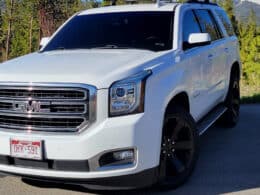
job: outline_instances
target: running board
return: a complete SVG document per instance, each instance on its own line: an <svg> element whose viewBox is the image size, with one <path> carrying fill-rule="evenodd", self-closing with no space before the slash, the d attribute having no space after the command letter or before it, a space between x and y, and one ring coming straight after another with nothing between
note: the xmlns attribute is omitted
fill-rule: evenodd
<svg viewBox="0 0 260 195"><path fill-rule="evenodd" d="M199 133L200 136L208 130L220 117L224 114L227 109L225 106L221 105L220 105L215 108L209 113L197 124L197 129Z"/></svg>

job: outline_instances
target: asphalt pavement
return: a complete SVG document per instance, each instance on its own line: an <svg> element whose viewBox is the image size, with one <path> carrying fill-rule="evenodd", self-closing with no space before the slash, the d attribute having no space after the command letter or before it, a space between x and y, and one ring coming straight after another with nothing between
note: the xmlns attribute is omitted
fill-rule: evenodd
<svg viewBox="0 0 260 195"><path fill-rule="evenodd" d="M144 194L187 195L236 194L234 195L240 194L247 195L260 194L260 104L256 105L244 105L241 109L241 115L239 124L234 129L228 129L217 127L213 127L204 134L201 138L201 146L200 157L194 173L187 183L175 190L163 192L153 189L137 191L121 191L111 192L108 194ZM94 192L81 187L65 185L52 185L41 183L34 184L34 186L30 185L18 178L10 177L0 178L0 195L41 195L45 194L52 195L68 195L91 194L107 194L107 192Z"/></svg>

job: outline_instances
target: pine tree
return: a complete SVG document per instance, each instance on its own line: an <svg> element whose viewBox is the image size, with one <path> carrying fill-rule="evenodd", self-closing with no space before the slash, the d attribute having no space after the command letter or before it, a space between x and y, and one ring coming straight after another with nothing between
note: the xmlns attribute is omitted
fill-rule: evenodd
<svg viewBox="0 0 260 195"><path fill-rule="evenodd" d="M5 3L6 9L5 7L5 12L6 30L5 47L5 49L4 60L8 60L9 58L10 49L11 45L12 28L13 22L13 18L14 12L15 0L6 0ZM4 31L3 34L5 33Z"/></svg>
<svg viewBox="0 0 260 195"><path fill-rule="evenodd" d="M79 11L84 9L84 4L85 6L84 2L81 1L83 0L65 0L63 4L61 4L62 8L61 8L63 13L64 13L65 18L64 18L65 20L72 16L74 14L78 12Z"/></svg>
<svg viewBox="0 0 260 195"><path fill-rule="evenodd" d="M20 0L19 2L14 5L13 25L12 30L13 28L11 40L10 54L10 58L12 58L29 53L33 51L32 47L33 31L34 20L33 13L33 0Z"/></svg>
<svg viewBox="0 0 260 195"><path fill-rule="evenodd" d="M260 36L256 23L256 19L255 12L251 9L250 15L246 24L242 22L239 26L240 42L240 50L241 58L243 65L243 74L245 82L249 85L256 85L260 86L260 53Z"/></svg>
<svg viewBox="0 0 260 195"><path fill-rule="evenodd" d="M238 35L238 23L235 16L234 5L234 4L233 0L223 0L225 1L221 1L219 2L222 7L223 5L223 7L226 11L231 21L234 28L235 33Z"/></svg>
<svg viewBox="0 0 260 195"><path fill-rule="evenodd" d="M85 8L85 7L89 7L89 5L87 1L77 0L38 0L38 5L39 18L41 33L40 37L49 36L51 36L59 26L63 23L71 16L77 12Z"/></svg>

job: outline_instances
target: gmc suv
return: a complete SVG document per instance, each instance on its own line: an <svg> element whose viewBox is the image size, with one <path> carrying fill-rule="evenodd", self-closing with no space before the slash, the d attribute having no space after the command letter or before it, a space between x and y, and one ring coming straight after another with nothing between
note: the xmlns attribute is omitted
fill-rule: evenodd
<svg viewBox="0 0 260 195"><path fill-rule="evenodd" d="M8 175L14 175L29 179L84 185L94 189L124 189L139 188L158 184L164 188L174 188L184 183L191 174L195 166L199 151L198 138L216 121L228 127L234 127L238 121L240 98L239 85L241 69L238 41L235 35L230 21L224 10L217 5L207 2L190 1L186 3L166 3L114 6L87 10L76 14L71 18L50 38L44 38L41 43L42 48L38 52L14 59L0 64L0 173Z"/></svg>

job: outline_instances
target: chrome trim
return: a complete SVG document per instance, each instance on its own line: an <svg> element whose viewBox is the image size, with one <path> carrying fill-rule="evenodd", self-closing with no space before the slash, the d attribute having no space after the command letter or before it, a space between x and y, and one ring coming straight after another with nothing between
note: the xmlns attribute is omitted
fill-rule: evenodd
<svg viewBox="0 0 260 195"><path fill-rule="evenodd" d="M0 116L13 116L29 118L62 118L66 119L67 118L84 119L83 123L79 126L74 129L72 128L42 128L26 127L21 127L6 125L0 125L0 130L2 128L7 129L11 129L11 132L15 131L15 129L21 129L15 132L21 132L21 130L24 130L28 132L35 132L39 133L46 132L58 133L67 132L75 133L75 132L79 133L90 126L96 119L96 100L97 88L91 85L84 84L78 83L48 83L16 82L0 82L0 89L37 90L54 90L52 91L59 90L68 90L84 92L84 98L78 99L59 99L29 98L3 98L5 97L0 98L0 102L4 102L11 103L7 100L15 100L19 102L22 100L30 100L46 102L50 101L60 105L64 104L85 105L84 113L55 113L57 114L51 113L27 113L7 112L0 109ZM87 100L88 102L83 103ZM87 111L87 106L89 107ZM88 112L88 116L86 115ZM78 115L77 117L74 115Z"/></svg>
<svg viewBox="0 0 260 195"><path fill-rule="evenodd" d="M55 133L60 132L64 133L68 132L72 133L73 132L77 132L78 130L78 128L62 128L56 127L55 129L53 128L49 128L37 127L37 130L34 130L34 128L30 126L25 126L26 128L12 125L1 125L1 128L6 128L10 130L15 130L21 132L24 130L25 131L28 133L35 132L33 131L38 132L47 132L51 133L52 131L52 133L57 132Z"/></svg>
<svg viewBox="0 0 260 195"><path fill-rule="evenodd" d="M0 117L3 116L11 116L15 117L28 118L26 119L31 118L42 118L40 117L49 119L52 118L76 118L74 119L79 118L86 118L82 116L81 117L79 116L75 117L77 116L73 116L59 115L54 115L48 114L50 115L40 114L26 114L12 113L0 112Z"/></svg>
<svg viewBox="0 0 260 195"><path fill-rule="evenodd" d="M37 90L46 90L46 88L51 87L47 90L52 91L62 91L66 89L68 91L73 90L71 91L76 91L84 93L84 98L70 99L63 98L58 99L54 98L33 98L33 100L38 101L45 99L43 100L45 101L53 101L57 100L70 101L78 101L87 100L87 94L85 90L81 90L78 86L78 88L69 87L65 87L61 88L61 87L56 88L56 87L47 86L43 87L43 86L29 85L29 87L20 86L16 86L10 85L12 86L6 87L5 85L1 85L4 83L0 83L0 90L3 89L7 89L16 90L14 89L22 90L26 90L30 91ZM24 97L19 98L1 97L1 92L0 95L0 101L1 99L6 100L31 100L31 98L22 98ZM29 84L33 84L35 83L31 83ZM35 88L36 86L37 88L37 89Z"/></svg>
<svg viewBox="0 0 260 195"><path fill-rule="evenodd" d="M8 114L13 114L11 113L22 115L28 114L39 115L43 116L44 115L50 115L57 116L62 115L60 116L67 115L78 115L83 114L81 115L87 114L88 110L87 106L88 104L89 103L77 102L61 101L56 100L54 101L43 100L38 102L42 103L40 104L43 105L55 106L58 105L80 105L84 106L84 111L82 112L73 112L75 113L61 112L56 113L54 112L48 112L47 110L41 109L41 111L37 112L29 113L28 111L27 113L23 112L19 112L19 110L15 110L14 107L11 111L9 108L9 110L1 109L0 107L0 116L1 114L1 113ZM14 100L4 100L0 99L0 104L3 103L11 103L13 108L13 104L15 104L24 103L28 101L22 100L18 100L20 101ZM33 99L34 101L36 100L34 99Z"/></svg>

